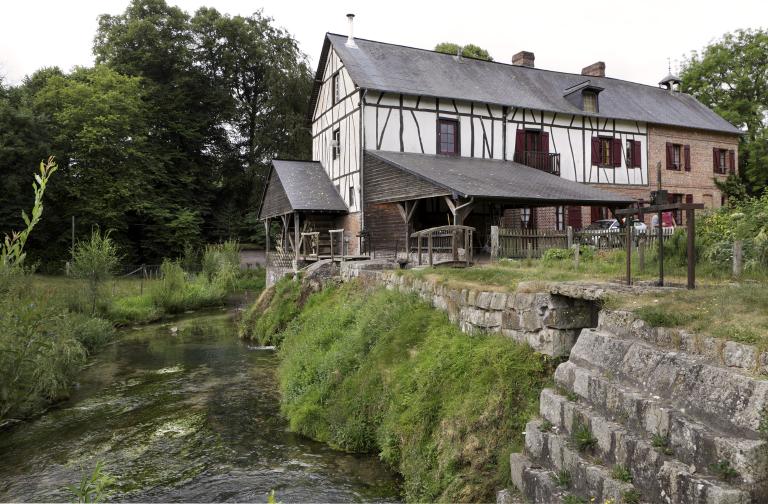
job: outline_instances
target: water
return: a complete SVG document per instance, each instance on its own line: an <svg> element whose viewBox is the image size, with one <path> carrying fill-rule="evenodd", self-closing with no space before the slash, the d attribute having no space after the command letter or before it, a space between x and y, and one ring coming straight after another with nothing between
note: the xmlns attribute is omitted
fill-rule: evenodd
<svg viewBox="0 0 768 504"><path fill-rule="evenodd" d="M132 501L238 501L265 502L271 489L279 502L397 501L397 479L373 457L341 453L290 432L284 419L279 416L279 398L275 373L277 358L272 350L244 345L236 339L231 314L222 312L192 317L169 324L126 330L118 340L94 358L80 378L80 385L68 402L33 421L0 433L0 501L72 501L64 486L76 483L100 461L118 483L109 500Z"/></svg>

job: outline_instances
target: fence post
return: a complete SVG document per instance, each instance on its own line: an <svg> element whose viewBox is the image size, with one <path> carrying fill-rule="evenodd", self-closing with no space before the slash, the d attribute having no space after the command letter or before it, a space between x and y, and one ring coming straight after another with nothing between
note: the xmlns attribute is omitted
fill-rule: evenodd
<svg viewBox="0 0 768 504"><path fill-rule="evenodd" d="M499 259L499 226L491 226L491 260L495 261Z"/></svg>
<svg viewBox="0 0 768 504"><path fill-rule="evenodd" d="M733 277L736 278L740 277L743 271L743 242L740 240L735 240L733 244Z"/></svg>
<svg viewBox="0 0 768 504"><path fill-rule="evenodd" d="M566 234L567 238L567 248L569 248L570 249L573 245L573 227L568 225Z"/></svg>
<svg viewBox="0 0 768 504"><path fill-rule="evenodd" d="M641 237L638 241L638 256L639 268L642 273L645 268L645 238Z"/></svg>
<svg viewBox="0 0 768 504"><path fill-rule="evenodd" d="M527 249L526 254L528 262L529 261L532 259L533 251L533 243L530 241L528 241L527 244Z"/></svg>
<svg viewBox="0 0 768 504"><path fill-rule="evenodd" d="M579 267L580 253L580 248L579 244L575 244L573 245L574 249L574 259L575 269L577 269L577 271Z"/></svg>

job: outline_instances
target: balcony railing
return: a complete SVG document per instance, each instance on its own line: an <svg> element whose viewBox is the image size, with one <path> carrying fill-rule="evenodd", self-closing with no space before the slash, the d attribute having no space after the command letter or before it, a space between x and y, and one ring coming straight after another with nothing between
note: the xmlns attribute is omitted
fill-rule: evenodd
<svg viewBox="0 0 768 504"><path fill-rule="evenodd" d="M530 151L521 152L515 153L513 160L518 163L553 174L553 175L560 176L560 154L554 154Z"/></svg>

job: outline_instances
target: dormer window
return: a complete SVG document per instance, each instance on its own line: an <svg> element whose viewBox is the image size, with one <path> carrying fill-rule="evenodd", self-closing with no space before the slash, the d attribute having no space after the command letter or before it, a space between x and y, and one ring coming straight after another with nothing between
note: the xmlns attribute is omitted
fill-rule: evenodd
<svg viewBox="0 0 768 504"><path fill-rule="evenodd" d="M583 109L585 112L596 113L598 112L597 98L597 94L593 91L583 91Z"/></svg>
<svg viewBox="0 0 768 504"><path fill-rule="evenodd" d="M564 98L573 105L586 113L590 113L595 114L599 113L599 108L598 95L604 88L592 85L588 80L565 89Z"/></svg>

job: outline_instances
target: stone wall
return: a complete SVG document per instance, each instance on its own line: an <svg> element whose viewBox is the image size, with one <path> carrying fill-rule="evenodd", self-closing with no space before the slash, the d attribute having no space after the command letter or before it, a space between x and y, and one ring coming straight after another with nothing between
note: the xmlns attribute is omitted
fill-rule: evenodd
<svg viewBox="0 0 768 504"><path fill-rule="evenodd" d="M519 342L526 343L539 352L556 357L567 356L581 329L597 326L598 303L593 300L579 299L550 293L547 286L532 283L522 284L515 293L449 287L432 280L403 275L385 269L387 264L382 262L373 269L369 263L349 262L341 264L341 277L346 280L363 276L393 290L415 294L435 308L447 313L450 320L464 332L470 334L481 331L498 332Z"/></svg>

